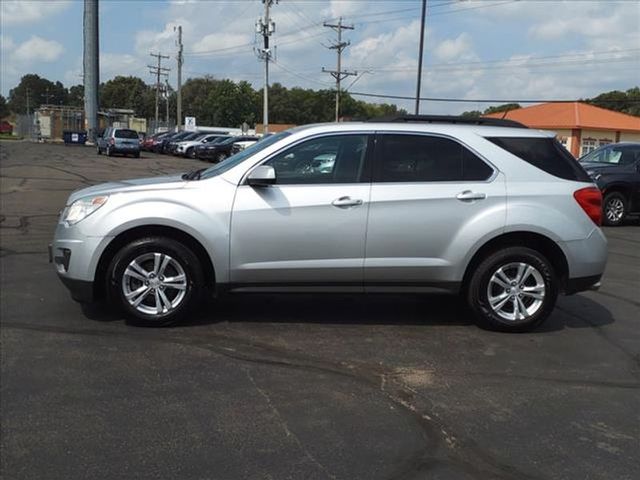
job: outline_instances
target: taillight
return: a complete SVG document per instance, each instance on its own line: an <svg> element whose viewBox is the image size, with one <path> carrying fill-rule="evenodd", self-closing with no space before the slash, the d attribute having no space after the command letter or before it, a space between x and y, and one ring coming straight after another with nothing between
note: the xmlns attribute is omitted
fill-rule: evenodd
<svg viewBox="0 0 640 480"><path fill-rule="evenodd" d="M574 192L574 198L587 215L596 225L600 226L602 222L602 195L599 189L595 187L587 187L582 189L581 189Z"/></svg>
<svg viewBox="0 0 640 480"><path fill-rule="evenodd" d="M112 145L116 144L115 143L115 142L114 138L110 138L109 140L109 144Z"/></svg>

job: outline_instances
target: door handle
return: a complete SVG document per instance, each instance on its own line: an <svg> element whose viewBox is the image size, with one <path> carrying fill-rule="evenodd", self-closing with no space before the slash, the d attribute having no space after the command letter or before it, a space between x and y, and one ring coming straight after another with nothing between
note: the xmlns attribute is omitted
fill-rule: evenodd
<svg viewBox="0 0 640 480"><path fill-rule="evenodd" d="M352 199L352 198L348 196L344 196L337 199L332 202L332 205L336 207L343 208L362 205L363 203L364 202L360 199Z"/></svg>
<svg viewBox="0 0 640 480"><path fill-rule="evenodd" d="M469 190L466 190L456 195L456 198L461 201L465 201L465 202L477 200L482 200L486 198L486 194L482 193L473 192Z"/></svg>

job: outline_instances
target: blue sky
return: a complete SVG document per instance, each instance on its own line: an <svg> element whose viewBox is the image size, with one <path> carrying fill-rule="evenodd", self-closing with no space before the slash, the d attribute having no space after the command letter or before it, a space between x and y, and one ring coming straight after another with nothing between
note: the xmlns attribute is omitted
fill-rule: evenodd
<svg viewBox="0 0 640 480"><path fill-rule="evenodd" d="M429 0L422 95L426 97L476 99L576 99L615 89L627 89L640 84L640 1L632 0ZM335 68L335 53L325 47L334 40L334 31L322 26L323 21L336 21L339 16L356 28L343 34L351 43L344 53L343 66L360 74L345 81L344 87L357 80L350 90L356 92L407 96L415 95L421 0L282 0L271 9L277 32L271 39L278 48L270 79L290 87L332 88L332 77L321 72L322 67ZM169 80L175 87L176 53L174 26L180 24L184 28L185 77L205 75L248 81L260 88L263 68L253 53L255 20L264 12L261 0L100 0L101 81L119 75L137 75L151 84L153 80L146 66L153 60L148 53L160 51L172 57L165 65L172 69ZM82 82L82 0L50 1L1 0L0 4L1 92L6 96L23 74L33 72L68 86ZM487 107L481 103L423 102L425 113L451 113ZM410 108L413 102L378 99Z"/></svg>

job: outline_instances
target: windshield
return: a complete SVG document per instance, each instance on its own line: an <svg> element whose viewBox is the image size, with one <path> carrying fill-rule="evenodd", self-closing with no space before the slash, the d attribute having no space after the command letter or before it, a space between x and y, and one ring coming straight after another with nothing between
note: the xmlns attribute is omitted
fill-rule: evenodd
<svg viewBox="0 0 640 480"><path fill-rule="evenodd" d="M580 163L595 163L613 165L624 165L633 163L640 158L640 147L635 147L631 145L621 145L621 146L601 148L589 153L580 159Z"/></svg>
<svg viewBox="0 0 640 480"><path fill-rule="evenodd" d="M285 131L267 137L262 139L256 143L239 152L225 160L203 171L199 178L210 178L221 174L233 168L255 154L287 137L292 133Z"/></svg>
<svg viewBox="0 0 640 480"><path fill-rule="evenodd" d="M199 137L202 134L195 132L188 134L181 139L183 141L193 140Z"/></svg>

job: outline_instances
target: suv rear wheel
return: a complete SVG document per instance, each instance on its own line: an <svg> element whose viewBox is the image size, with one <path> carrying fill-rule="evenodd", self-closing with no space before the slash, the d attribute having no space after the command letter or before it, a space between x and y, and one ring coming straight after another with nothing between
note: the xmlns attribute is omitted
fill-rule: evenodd
<svg viewBox="0 0 640 480"><path fill-rule="evenodd" d="M627 202L625 196L618 192L611 192L605 196L603 204L603 224L610 226L618 226L623 222L627 208Z"/></svg>
<svg viewBox="0 0 640 480"><path fill-rule="evenodd" d="M551 263L537 251L522 247L511 247L493 253L484 259L476 269L469 283L467 294L468 304L475 314L480 325L490 329L511 332L522 332L532 330L546 320L553 309L558 295L558 285Z"/></svg>
<svg viewBox="0 0 640 480"><path fill-rule="evenodd" d="M136 240L124 246L115 256L110 265L108 276L111 296L133 324L141 326L165 326L178 322L199 302L204 283L202 270L197 257L191 250L175 240L164 237L149 237Z"/></svg>

